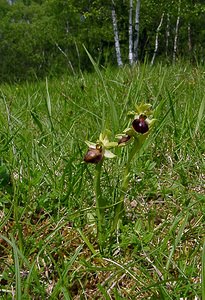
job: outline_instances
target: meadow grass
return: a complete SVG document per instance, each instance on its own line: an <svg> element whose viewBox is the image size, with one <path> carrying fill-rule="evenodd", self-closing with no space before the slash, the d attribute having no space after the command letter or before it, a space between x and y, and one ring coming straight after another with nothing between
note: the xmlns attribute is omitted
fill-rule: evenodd
<svg viewBox="0 0 205 300"><path fill-rule="evenodd" d="M205 68L179 64L171 66L157 65L153 67L146 65L140 65L133 68L126 67L119 69L100 69L93 63L95 71L91 74L81 74L77 76L49 79L40 82L9 85L5 84L0 87L1 110L0 115L0 194L1 198L0 227L0 299L200 299L205 300L205 252L204 248L205 200L205 124L204 120L205 104ZM87 150L85 140L96 141L100 133L107 128L111 131L112 140L128 126L127 112L133 110L136 103L147 102L152 104L157 121L153 130L136 160L132 162L128 192L125 195L125 218L120 228L119 234L110 238L110 222L113 218L115 204L119 201L123 165L127 158L127 150L115 149L116 158L105 162L102 169L101 187L107 208L105 216L105 236L106 240L103 256L99 251L96 233L95 202L93 187L94 166L85 164L83 158Z"/></svg>

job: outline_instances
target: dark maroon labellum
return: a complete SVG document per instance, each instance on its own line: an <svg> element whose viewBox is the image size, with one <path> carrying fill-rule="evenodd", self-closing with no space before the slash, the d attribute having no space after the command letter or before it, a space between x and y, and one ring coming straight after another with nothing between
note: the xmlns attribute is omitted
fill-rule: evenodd
<svg viewBox="0 0 205 300"><path fill-rule="evenodd" d="M89 148L89 149L85 156L84 157L84 161L87 163L91 163L95 164L99 163L102 159L103 158L102 151L101 149L95 149Z"/></svg>
<svg viewBox="0 0 205 300"><path fill-rule="evenodd" d="M132 123L132 125L135 131L139 133L143 134L147 132L148 132L149 129L147 121L145 120L146 118L147 117L142 115L138 118L140 119L135 119Z"/></svg>

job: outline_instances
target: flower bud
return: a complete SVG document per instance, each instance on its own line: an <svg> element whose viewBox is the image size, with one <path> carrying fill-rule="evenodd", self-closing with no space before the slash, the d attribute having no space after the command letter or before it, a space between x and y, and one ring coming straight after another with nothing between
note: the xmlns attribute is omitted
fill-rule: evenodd
<svg viewBox="0 0 205 300"><path fill-rule="evenodd" d="M148 123L146 120L147 117L145 115L141 114L138 119L135 119L132 123L133 129L137 132L143 134L147 132L148 132L149 128Z"/></svg>
<svg viewBox="0 0 205 300"><path fill-rule="evenodd" d="M118 140L118 145L125 144L130 140L131 136L127 135L123 136Z"/></svg>

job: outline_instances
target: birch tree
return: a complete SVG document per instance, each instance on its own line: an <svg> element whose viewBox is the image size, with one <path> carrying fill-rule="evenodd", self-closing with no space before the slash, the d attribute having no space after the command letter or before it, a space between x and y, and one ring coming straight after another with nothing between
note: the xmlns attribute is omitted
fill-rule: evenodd
<svg viewBox="0 0 205 300"><path fill-rule="evenodd" d="M133 53L134 51L133 56L135 57L133 57L135 64L138 60L138 52L139 36L139 26L140 10L140 0L137 0L135 12L135 18L134 35L134 48Z"/></svg>
<svg viewBox="0 0 205 300"><path fill-rule="evenodd" d="M180 16L181 8L181 0L179 0L178 7L178 11L176 23L175 30L174 42L173 53L173 64L176 60L177 46L178 39L179 29Z"/></svg>
<svg viewBox="0 0 205 300"><path fill-rule="evenodd" d="M154 53L151 61L151 65L153 65L158 49L158 44L159 34L162 24L164 16L164 12L163 12L161 17L160 22L158 26L156 31L155 46Z"/></svg>
<svg viewBox="0 0 205 300"><path fill-rule="evenodd" d="M133 18L133 0L130 0L129 13L129 58L128 56L130 65L134 64L133 63L133 24L132 26Z"/></svg>
<svg viewBox="0 0 205 300"><path fill-rule="evenodd" d="M165 52L167 58L168 55L169 44L170 32L170 18L169 13L167 13L167 18L166 31L166 35L165 50L166 48Z"/></svg>
<svg viewBox="0 0 205 300"><path fill-rule="evenodd" d="M112 15L113 31L114 33L115 49L116 53L117 61L118 66L122 66L123 65L121 57L121 53L120 46L118 30L117 22L117 18L116 14L115 5L114 1L112 0L112 5L111 9Z"/></svg>
<svg viewBox="0 0 205 300"><path fill-rule="evenodd" d="M189 21L187 28L188 38L188 49L191 54L192 48L191 33L191 25Z"/></svg>

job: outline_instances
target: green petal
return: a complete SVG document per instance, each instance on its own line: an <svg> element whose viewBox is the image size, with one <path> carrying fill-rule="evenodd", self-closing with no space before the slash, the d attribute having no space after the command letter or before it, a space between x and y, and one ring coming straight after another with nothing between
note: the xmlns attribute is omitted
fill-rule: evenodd
<svg viewBox="0 0 205 300"><path fill-rule="evenodd" d="M106 146L106 145L109 141L107 135L103 134L105 133L100 133L100 135L98 141L98 142L104 146Z"/></svg>
<svg viewBox="0 0 205 300"><path fill-rule="evenodd" d="M107 149L116 147L118 144L117 142L107 142L105 145L105 146Z"/></svg>
<svg viewBox="0 0 205 300"><path fill-rule="evenodd" d="M99 141L103 141L104 137L105 137L103 133L100 133L99 137Z"/></svg>
<svg viewBox="0 0 205 300"><path fill-rule="evenodd" d="M136 112L134 111L130 111L126 114L131 117L135 116Z"/></svg>
<svg viewBox="0 0 205 300"><path fill-rule="evenodd" d="M130 128L126 128L123 132L123 133L132 137L135 133L135 132L132 127Z"/></svg>
<svg viewBox="0 0 205 300"><path fill-rule="evenodd" d="M107 158L114 158L116 155L111 152L112 151L106 150L105 151L104 156Z"/></svg>
<svg viewBox="0 0 205 300"><path fill-rule="evenodd" d="M141 104L136 106L136 115L144 114L148 116L152 114L153 113L151 109L151 104L147 103L143 104Z"/></svg>
<svg viewBox="0 0 205 300"><path fill-rule="evenodd" d="M157 120L158 119L152 119L148 121L148 123L150 127L151 128Z"/></svg>
<svg viewBox="0 0 205 300"><path fill-rule="evenodd" d="M96 144L92 142L88 141L85 141L85 142L88 146L90 148L96 149Z"/></svg>

